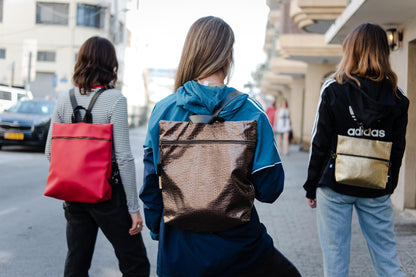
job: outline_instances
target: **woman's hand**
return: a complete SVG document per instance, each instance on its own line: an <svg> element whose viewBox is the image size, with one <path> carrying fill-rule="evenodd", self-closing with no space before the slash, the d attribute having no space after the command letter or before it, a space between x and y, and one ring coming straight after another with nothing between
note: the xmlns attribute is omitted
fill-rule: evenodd
<svg viewBox="0 0 416 277"><path fill-rule="evenodd" d="M132 221L132 226L129 230L129 234L133 236L134 235L136 235L142 231L143 227L143 220L141 216L140 212L138 212L134 214L130 214Z"/></svg>
<svg viewBox="0 0 416 277"><path fill-rule="evenodd" d="M316 199L312 199L306 198L307 202L311 209L312 208L316 208Z"/></svg>

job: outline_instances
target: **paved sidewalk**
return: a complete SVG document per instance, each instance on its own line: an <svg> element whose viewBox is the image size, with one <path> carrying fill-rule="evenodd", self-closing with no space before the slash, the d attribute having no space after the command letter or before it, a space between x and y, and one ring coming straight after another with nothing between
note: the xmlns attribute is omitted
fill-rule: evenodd
<svg viewBox="0 0 416 277"><path fill-rule="evenodd" d="M305 198L305 193L302 187L305 180L309 153L301 151L295 146L291 146L291 154L282 157L284 167L286 175L285 190L277 201L273 205L259 203L255 204L259 212L261 220L265 224L273 238L278 249L288 257L298 268L304 277L322 277L322 255L319 243L316 224L316 210L308 207ZM397 238L399 259L407 277L416 277L416 217L400 211L395 211L395 227ZM360 230L357 218L354 211L352 230L350 277L369 277L376 276L372 267L366 244Z"/></svg>

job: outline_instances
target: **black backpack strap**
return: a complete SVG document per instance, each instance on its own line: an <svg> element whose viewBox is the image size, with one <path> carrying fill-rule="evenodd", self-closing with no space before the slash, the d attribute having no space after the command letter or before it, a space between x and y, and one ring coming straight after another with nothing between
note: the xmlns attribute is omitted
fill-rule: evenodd
<svg viewBox="0 0 416 277"><path fill-rule="evenodd" d="M74 123L81 122L82 120L80 110L83 109L85 110L85 108L81 106L78 106L76 99L75 94L74 88L71 88L69 92L71 104L72 105L73 111L71 118L71 122Z"/></svg>
<svg viewBox="0 0 416 277"><path fill-rule="evenodd" d="M219 113L232 101L239 96L243 94L242 93L236 90L227 94L226 96L221 103L221 105L215 109L212 115L215 117L218 117Z"/></svg>
<svg viewBox="0 0 416 277"><path fill-rule="evenodd" d="M70 99L73 110L74 109L78 106L77 103L75 96L74 88L71 88L69 92L70 96Z"/></svg>
<svg viewBox="0 0 416 277"><path fill-rule="evenodd" d="M89 104L88 109L86 109L82 106L78 105L75 97L75 93L73 87L70 91L70 96L71 104L73 108L73 113L71 118L71 122L73 123L84 122L88 123L92 123L92 115L91 111L96 101L99 96L105 89L106 88L102 88L96 92L95 93L92 98ZM83 119L82 120L80 110L85 110L85 115Z"/></svg>
<svg viewBox="0 0 416 277"><path fill-rule="evenodd" d="M214 110L212 115L193 115L189 116L190 121L193 123L212 123L216 121L221 121L222 123L225 119L218 117L219 113L232 101L241 95L243 93L236 90L227 94L226 96L221 103L221 105L219 106Z"/></svg>
<svg viewBox="0 0 416 277"><path fill-rule="evenodd" d="M96 91L91 100L88 107L88 111L90 111L91 112L94 105L97 99L101 94L104 90L105 92L105 88L101 88L97 91Z"/></svg>
<svg viewBox="0 0 416 277"><path fill-rule="evenodd" d="M359 126L364 128L364 124L362 122L358 121L358 120L351 105L349 105L348 108L350 114L353 119Z"/></svg>

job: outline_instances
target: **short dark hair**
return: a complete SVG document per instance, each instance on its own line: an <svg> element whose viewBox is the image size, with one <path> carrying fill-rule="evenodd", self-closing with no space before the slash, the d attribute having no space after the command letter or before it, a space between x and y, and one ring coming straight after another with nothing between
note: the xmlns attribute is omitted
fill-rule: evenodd
<svg viewBox="0 0 416 277"><path fill-rule="evenodd" d="M118 63L114 46L110 41L105 38L94 36L85 41L79 50L77 60L74 68L73 83L80 88L81 95L87 92L92 90L90 89L95 85L103 85L107 88L114 88L117 81Z"/></svg>

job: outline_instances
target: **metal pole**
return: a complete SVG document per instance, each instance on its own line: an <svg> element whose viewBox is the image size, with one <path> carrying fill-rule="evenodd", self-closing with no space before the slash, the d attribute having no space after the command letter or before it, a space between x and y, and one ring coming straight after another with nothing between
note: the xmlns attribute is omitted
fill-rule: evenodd
<svg viewBox="0 0 416 277"><path fill-rule="evenodd" d="M32 53L30 50L29 55L28 71L27 83L26 90L30 90L31 75L32 61Z"/></svg>
<svg viewBox="0 0 416 277"><path fill-rule="evenodd" d="M15 61L12 62L11 71L11 86L15 85L14 84L15 67Z"/></svg>

